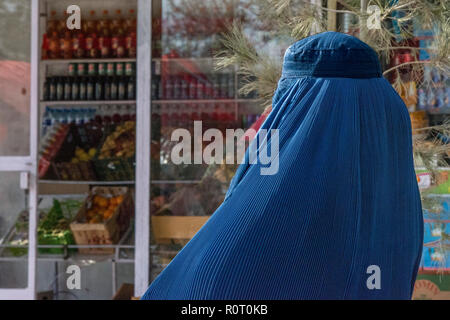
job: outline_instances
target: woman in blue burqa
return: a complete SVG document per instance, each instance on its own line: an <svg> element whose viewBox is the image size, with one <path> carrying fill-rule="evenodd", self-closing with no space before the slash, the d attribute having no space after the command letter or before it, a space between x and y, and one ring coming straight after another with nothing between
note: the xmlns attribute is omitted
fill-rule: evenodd
<svg viewBox="0 0 450 320"><path fill-rule="evenodd" d="M270 152L272 143L278 143L278 152L270 159L278 163L269 172L261 170L267 163L250 161L252 147L248 148L245 159L234 176L224 201L207 222L151 284L143 299L410 299L422 253L423 222L420 198L413 163L411 124L407 108L393 88L383 77L376 53L366 44L354 37L336 32L326 32L300 40L289 47L285 53L282 73L273 100L272 110L252 143L258 153L263 146Z"/></svg>

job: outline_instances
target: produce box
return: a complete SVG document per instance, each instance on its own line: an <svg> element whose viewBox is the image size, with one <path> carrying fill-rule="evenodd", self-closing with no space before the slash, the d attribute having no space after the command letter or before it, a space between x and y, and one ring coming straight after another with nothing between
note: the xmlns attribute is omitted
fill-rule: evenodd
<svg viewBox="0 0 450 320"><path fill-rule="evenodd" d="M105 133L101 146L98 151L94 163L95 168L98 178L103 181L126 181L135 179L135 144L136 138L135 131L136 129L134 121L128 121L118 125L113 129Z"/></svg>
<svg viewBox="0 0 450 320"><path fill-rule="evenodd" d="M94 187L82 206L74 220L70 225L70 229L72 230L75 240L78 245L91 245L116 244L129 226L131 217L134 212L134 203L129 188L125 187ZM78 252L89 254L110 254L114 253L114 248L80 248Z"/></svg>
<svg viewBox="0 0 450 320"><path fill-rule="evenodd" d="M41 211L37 231L38 245L71 245L75 244L74 239L69 227L73 211L78 209L81 202L74 200L59 201L53 198L53 205L48 212ZM19 217L16 223L14 233L10 242L8 243L15 245L28 245L28 212L23 212ZM64 249L60 248L39 248L38 252L42 254L64 254ZM15 256L20 256L24 255L28 252L28 248L10 248L10 252ZM75 252L77 249L69 249L68 252Z"/></svg>
<svg viewBox="0 0 450 320"><path fill-rule="evenodd" d="M97 147L101 140L103 132L101 126L94 124L77 125L72 124L64 142L55 158L52 162L53 171L55 176L60 180L91 181L95 181L96 177L92 160L95 156L97 152Z"/></svg>
<svg viewBox="0 0 450 320"><path fill-rule="evenodd" d="M185 244L197 233L210 217L211 216L152 216L151 221L153 238L157 244Z"/></svg>

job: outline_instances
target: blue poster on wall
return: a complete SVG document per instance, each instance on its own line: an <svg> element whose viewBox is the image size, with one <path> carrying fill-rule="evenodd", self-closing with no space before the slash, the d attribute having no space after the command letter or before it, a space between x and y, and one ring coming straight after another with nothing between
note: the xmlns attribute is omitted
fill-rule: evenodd
<svg viewBox="0 0 450 320"><path fill-rule="evenodd" d="M424 270L435 270L437 271L450 270L450 257L448 249L450 244L448 237L450 233L450 198L445 197L441 201L442 210L438 213L424 210L424 245L421 266Z"/></svg>

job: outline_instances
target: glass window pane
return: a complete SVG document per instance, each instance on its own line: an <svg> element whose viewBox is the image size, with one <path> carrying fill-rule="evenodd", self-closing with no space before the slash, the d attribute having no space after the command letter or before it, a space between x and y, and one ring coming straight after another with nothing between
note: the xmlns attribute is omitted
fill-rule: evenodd
<svg viewBox="0 0 450 320"><path fill-rule="evenodd" d="M0 0L0 115L0 156L20 156L29 154L29 113L30 89L30 0Z"/></svg>
<svg viewBox="0 0 450 320"><path fill-rule="evenodd" d="M0 288L23 288L27 286L27 267L28 223L28 214L26 210L26 199L25 192L20 189L19 182L20 174L16 173L0 172L0 245Z"/></svg>

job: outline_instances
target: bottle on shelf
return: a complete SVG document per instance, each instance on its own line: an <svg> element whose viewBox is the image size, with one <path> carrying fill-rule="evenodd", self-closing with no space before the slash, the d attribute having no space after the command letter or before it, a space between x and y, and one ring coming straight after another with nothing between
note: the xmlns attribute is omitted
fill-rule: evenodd
<svg viewBox="0 0 450 320"><path fill-rule="evenodd" d="M85 38L86 54L88 58L97 58L99 57L98 46L98 37L96 31L97 31L97 27L96 26L97 22L95 16L96 13L95 10L90 10L90 15L85 26L86 27L85 32Z"/></svg>
<svg viewBox="0 0 450 320"><path fill-rule="evenodd" d="M136 35L137 29L137 22L135 13L134 9L130 9L129 12L128 16L125 20L125 34L126 32L125 40L125 44L126 56L131 58L135 58L136 56L137 34Z"/></svg>
<svg viewBox="0 0 450 320"><path fill-rule="evenodd" d="M86 76L84 76L80 78L79 85L79 100L87 100L87 80Z"/></svg>
<svg viewBox="0 0 450 320"><path fill-rule="evenodd" d="M72 77L65 77L63 78L64 88L64 93L63 100L68 101L72 100Z"/></svg>
<svg viewBox="0 0 450 320"><path fill-rule="evenodd" d="M127 100L135 100L136 98L136 86L135 77L128 76L127 91Z"/></svg>
<svg viewBox="0 0 450 320"><path fill-rule="evenodd" d="M103 100L104 98L104 85L103 78L101 77L96 77L95 80L95 100Z"/></svg>
<svg viewBox="0 0 450 320"><path fill-rule="evenodd" d="M99 35L98 42L100 54L101 59L102 58L107 58L111 56L111 39L110 26L109 11L107 10L103 10L102 18L97 24L97 34Z"/></svg>
<svg viewBox="0 0 450 320"><path fill-rule="evenodd" d="M123 58L125 55L125 45L124 43L125 39L125 35L122 12L119 8L116 12L116 15L112 21L112 25L111 34L112 34L111 43L112 56L115 58Z"/></svg>
<svg viewBox="0 0 450 320"><path fill-rule="evenodd" d="M55 77L56 85L56 96L55 100L59 101L63 100L64 96L64 82L63 77Z"/></svg>
<svg viewBox="0 0 450 320"><path fill-rule="evenodd" d="M72 101L76 101L79 100L79 92L80 80L78 77L74 77L72 82L71 95L71 99Z"/></svg>

